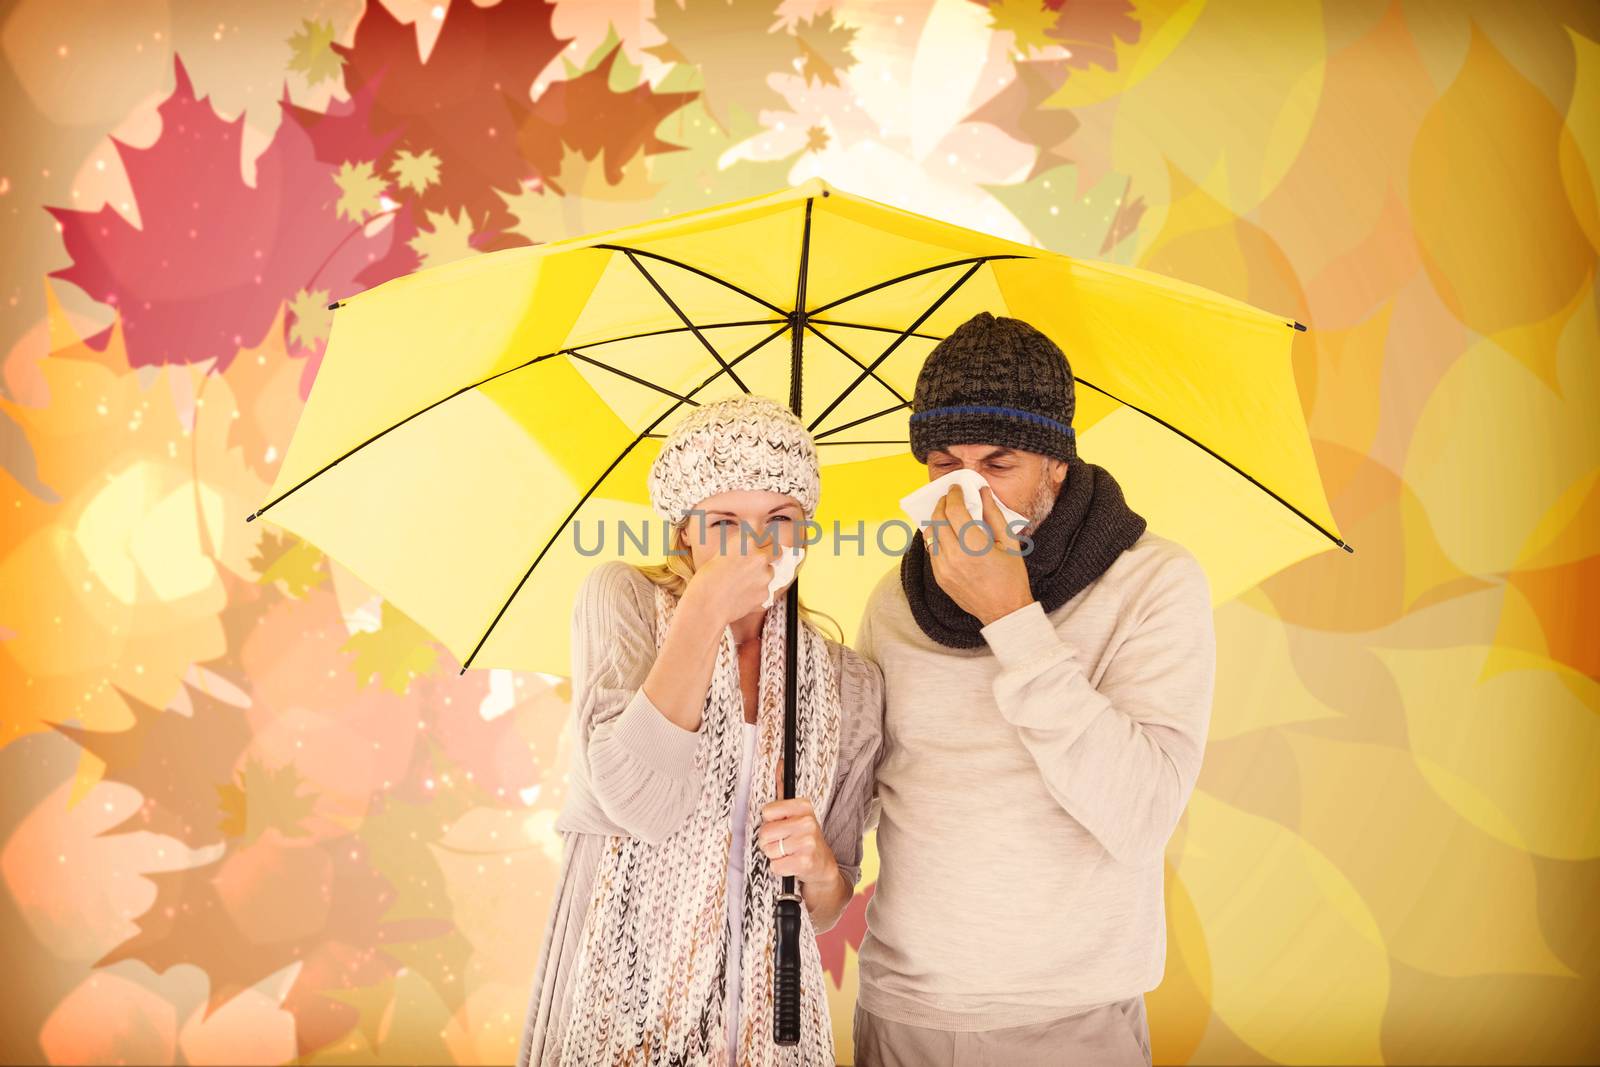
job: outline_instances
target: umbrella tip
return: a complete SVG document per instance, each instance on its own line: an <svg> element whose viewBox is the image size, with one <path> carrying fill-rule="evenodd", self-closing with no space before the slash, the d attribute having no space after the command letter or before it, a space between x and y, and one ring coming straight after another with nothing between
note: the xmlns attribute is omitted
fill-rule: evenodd
<svg viewBox="0 0 1600 1067"><path fill-rule="evenodd" d="M458 676L464 675L467 669L467 667L464 663L461 667L458 672Z"/></svg>
<svg viewBox="0 0 1600 1067"><path fill-rule="evenodd" d="M254 520L257 516L258 512L254 511L247 515L245 521L250 522Z"/></svg>
<svg viewBox="0 0 1600 1067"><path fill-rule="evenodd" d="M328 305L327 309L331 311L343 306L343 302L339 301L335 301Z"/></svg>
<svg viewBox="0 0 1600 1067"><path fill-rule="evenodd" d="M1294 329L1301 332L1305 332L1308 328L1306 326L1298 321L1292 321L1290 324Z"/></svg>
<svg viewBox="0 0 1600 1067"><path fill-rule="evenodd" d="M1341 540L1339 543L1340 547L1349 554L1354 554L1355 551L1353 546Z"/></svg>

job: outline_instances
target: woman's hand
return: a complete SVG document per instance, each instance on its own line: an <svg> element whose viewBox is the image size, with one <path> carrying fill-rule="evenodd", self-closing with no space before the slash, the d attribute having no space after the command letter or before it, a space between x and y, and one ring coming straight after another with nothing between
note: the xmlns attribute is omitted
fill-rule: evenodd
<svg viewBox="0 0 1600 1067"><path fill-rule="evenodd" d="M771 535L752 541L746 553L731 552L715 556L698 568L686 587L683 598L694 610L701 611L725 625L761 609L773 572L773 543Z"/></svg>
<svg viewBox="0 0 1600 1067"><path fill-rule="evenodd" d="M853 887L846 883L808 797L774 800L761 807L762 824L758 836L759 845L770 861L773 874L778 877L793 876L797 878L815 929L820 932L831 927L853 895ZM780 758L777 771L778 793L782 792L783 762Z"/></svg>
<svg viewBox="0 0 1600 1067"><path fill-rule="evenodd" d="M716 555L698 567L686 586L663 643L642 687L648 699L673 723L688 731L700 730L706 698L725 627L761 608L772 574L773 539L770 534L753 540L748 552Z"/></svg>

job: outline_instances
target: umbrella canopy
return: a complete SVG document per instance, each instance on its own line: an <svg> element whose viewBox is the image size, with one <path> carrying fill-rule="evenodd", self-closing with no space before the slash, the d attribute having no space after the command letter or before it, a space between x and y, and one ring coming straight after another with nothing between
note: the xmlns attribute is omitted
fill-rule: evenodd
<svg viewBox="0 0 1600 1067"><path fill-rule="evenodd" d="M580 238L482 255L386 282L338 303L325 358L261 515L317 545L438 638L464 665L567 673L571 606L579 581L600 558L661 559L664 528L649 507L645 475L664 435L696 404L745 391L770 395L796 410L818 439L824 483L817 518L825 535L803 565L807 601L852 631L870 589L908 544L896 501L927 478L907 449L909 402L923 358L942 337L980 310L1024 319L1048 335L1068 354L1076 380L1079 455L1111 470L1153 530L1184 543L1204 565L1219 602L1314 552L1342 546L1312 454L1289 357L1299 323L1199 287L1139 269L1071 258L852 196L815 179L778 192Z"/></svg>

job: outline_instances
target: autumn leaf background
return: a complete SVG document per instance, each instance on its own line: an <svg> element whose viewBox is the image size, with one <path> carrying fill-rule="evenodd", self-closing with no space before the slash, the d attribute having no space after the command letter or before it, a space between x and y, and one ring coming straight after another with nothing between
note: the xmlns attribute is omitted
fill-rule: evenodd
<svg viewBox="0 0 1600 1067"><path fill-rule="evenodd" d="M125 3L108 8L17 0L0 8L1 474L0 581L0 938L9 967L0 1049L6 1062L512 1063L559 863L569 684L558 676L458 669L446 649L311 545L242 517L262 501L317 372L335 300L416 269L755 195L818 174L852 192L1071 254L1152 268L1297 317L1312 328L1296 342L1296 379L1335 514L1357 553L1313 556L1217 608L1218 680L1212 731L1197 792L1167 851L1167 978L1147 999L1157 1063L1582 1063L1600 1059L1600 467L1600 196L1600 11L1594 5L1230 0L564 1ZM822 945L841 1060L849 1062L858 947L877 866L870 841L861 893Z"/></svg>

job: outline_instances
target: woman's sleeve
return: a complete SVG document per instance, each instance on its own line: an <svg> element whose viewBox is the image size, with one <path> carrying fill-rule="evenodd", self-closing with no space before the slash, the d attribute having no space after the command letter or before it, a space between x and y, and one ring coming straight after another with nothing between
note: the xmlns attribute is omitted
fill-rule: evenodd
<svg viewBox="0 0 1600 1067"><path fill-rule="evenodd" d="M859 883L869 808L873 798L877 766L882 756L883 678L878 666L847 648L843 650L840 676L842 715L839 770L822 831L845 878L852 887Z"/></svg>
<svg viewBox="0 0 1600 1067"><path fill-rule="evenodd" d="M607 561L590 572L580 587L572 622L573 702L578 728L579 757L586 761L590 786L603 813L628 834L654 844L674 832L694 808L701 791L701 777L694 758L701 732L685 730L666 717L641 689L655 661L653 591L635 569L623 561Z"/></svg>

